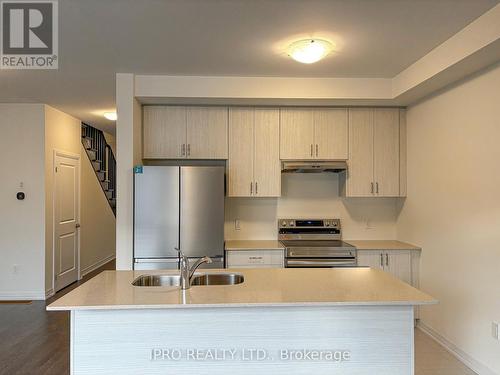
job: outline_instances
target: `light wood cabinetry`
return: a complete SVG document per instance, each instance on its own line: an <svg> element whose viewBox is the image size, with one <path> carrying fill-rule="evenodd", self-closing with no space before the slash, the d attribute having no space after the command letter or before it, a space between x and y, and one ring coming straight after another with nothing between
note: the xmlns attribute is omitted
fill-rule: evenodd
<svg viewBox="0 0 500 375"><path fill-rule="evenodd" d="M349 109L349 152L348 169L345 190L345 195L349 197L368 197L372 196L385 197L397 197L406 195L405 171L406 157L406 147L402 148L401 145L405 146L406 139L401 138L406 136L405 126L401 132L401 124L406 125L401 120L405 114L400 109L386 108L378 108L376 109Z"/></svg>
<svg viewBox="0 0 500 375"><path fill-rule="evenodd" d="M316 109L314 112L314 124L315 152L316 159L327 160L344 160L348 158L348 111L345 109Z"/></svg>
<svg viewBox="0 0 500 375"><path fill-rule="evenodd" d="M348 156L348 113L346 108L327 108L323 109L309 108L281 108L281 115L280 144L280 156L282 160L345 160Z"/></svg>
<svg viewBox="0 0 500 375"><path fill-rule="evenodd" d="M143 133L144 137L143 152L144 158L184 158L186 138L186 107L166 106L145 106L143 109Z"/></svg>
<svg viewBox="0 0 500 375"><path fill-rule="evenodd" d="M364 250L362 251L358 251L358 266L365 266L380 269L409 284L414 286L414 277L412 277L412 256L410 250Z"/></svg>
<svg viewBox="0 0 500 375"><path fill-rule="evenodd" d="M252 108L229 108L229 157L227 166L228 188L228 196L250 196L253 191L252 185L254 180L254 112Z"/></svg>
<svg viewBox="0 0 500 375"><path fill-rule="evenodd" d="M143 157L147 159L227 159L228 128L227 107L197 107L175 106L144 106L143 111Z"/></svg>
<svg viewBox="0 0 500 375"><path fill-rule="evenodd" d="M263 250L236 250L226 251L226 264L227 268L284 268L284 250Z"/></svg>
<svg viewBox="0 0 500 375"><path fill-rule="evenodd" d="M312 159L314 150L314 115L312 109L282 108L281 111L280 138L280 159Z"/></svg>
<svg viewBox="0 0 500 375"><path fill-rule="evenodd" d="M227 159L228 155L228 109L225 107L187 107L187 147L187 157L193 159Z"/></svg>
<svg viewBox="0 0 500 375"><path fill-rule="evenodd" d="M374 172L375 194L379 196L399 196L399 147L400 143L399 132L399 109L374 109Z"/></svg>
<svg viewBox="0 0 500 375"><path fill-rule="evenodd" d="M229 149L228 172L228 196L239 197L277 197L281 195L281 175L279 153L279 110L272 108L229 108Z"/></svg>
<svg viewBox="0 0 500 375"><path fill-rule="evenodd" d="M373 134L374 136L373 119L374 115L372 109L358 109L354 110L349 110L349 153L347 177L346 195L350 197L355 197L372 196L374 192L373 166L374 152Z"/></svg>

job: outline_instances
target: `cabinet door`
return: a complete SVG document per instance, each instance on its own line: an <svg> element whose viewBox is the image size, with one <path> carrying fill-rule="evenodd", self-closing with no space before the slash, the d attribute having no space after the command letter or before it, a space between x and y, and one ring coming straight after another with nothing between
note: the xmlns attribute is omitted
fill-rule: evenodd
<svg viewBox="0 0 500 375"><path fill-rule="evenodd" d="M313 110L308 109L282 108L280 113L281 117L280 132L280 158L284 160L306 160L315 158L313 153L314 143L314 133Z"/></svg>
<svg viewBox="0 0 500 375"><path fill-rule="evenodd" d="M152 159L157 158L172 158L176 159L185 157L186 129L186 108L174 106L145 106L143 109L143 157Z"/></svg>
<svg viewBox="0 0 500 375"><path fill-rule="evenodd" d="M317 159L326 160L344 160L348 159L348 113L347 109L319 109L314 111L314 124L315 146L314 154Z"/></svg>
<svg viewBox="0 0 500 375"><path fill-rule="evenodd" d="M279 197L281 194L281 170L279 150L280 123L279 118L279 109L267 108L255 108L255 141L254 164L254 192L255 196L264 197Z"/></svg>
<svg viewBox="0 0 500 375"><path fill-rule="evenodd" d="M229 149L228 172L228 196L239 197L247 197L251 195L253 189L251 185L254 179L254 123L255 113L252 108L229 108Z"/></svg>
<svg viewBox="0 0 500 375"><path fill-rule="evenodd" d="M228 111L227 107L187 107L187 157L191 159L227 159L228 155Z"/></svg>
<svg viewBox="0 0 500 375"><path fill-rule="evenodd" d="M388 272L395 277L409 284L412 284L411 259L411 255L410 251L389 251L385 252L384 257L384 268L386 272Z"/></svg>
<svg viewBox="0 0 500 375"><path fill-rule="evenodd" d="M373 196L374 183L373 174L373 109L349 109L349 154L347 180L346 195L350 197L360 197Z"/></svg>
<svg viewBox="0 0 500 375"><path fill-rule="evenodd" d="M399 109L375 109L374 114L374 180L376 185L375 192L377 196L388 197L392 197L399 196L400 191L399 187L400 183L399 172L400 168L399 155L400 140L399 133Z"/></svg>
<svg viewBox="0 0 500 375"><path fill-rule="evenodd" d="M381 251L359 250L357 252L358 266L365 267L369 267L379 269L383 269L383 259Z"/></svg>

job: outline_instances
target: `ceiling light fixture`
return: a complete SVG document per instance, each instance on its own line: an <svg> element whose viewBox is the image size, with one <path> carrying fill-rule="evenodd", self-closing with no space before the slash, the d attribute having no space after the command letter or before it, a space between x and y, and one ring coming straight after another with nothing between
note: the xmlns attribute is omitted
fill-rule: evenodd
<svg viewBox="0 0 500 375"><path fill-rule="evenodd" d="M288 55L295 60L302 63L309 64L317 62L325 57L333 50L334 46L332 43L322 39L304 39L292 43L288 48Z"/></svg>
<svg viewBox="0 0 500 375"><path fill-rule="evenodd" d="M105 118L111 121L116 121L117 119L117 113L115 112L106 112L103 114Z"/></svg>

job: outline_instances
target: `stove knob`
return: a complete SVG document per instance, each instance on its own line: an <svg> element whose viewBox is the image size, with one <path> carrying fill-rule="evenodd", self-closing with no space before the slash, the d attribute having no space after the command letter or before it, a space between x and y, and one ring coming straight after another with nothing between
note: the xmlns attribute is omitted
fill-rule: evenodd
<svg viewBox="0 0 500 375"><path fill-rule="evenodd" d="M294 221L290 221L289 224L289 226L294 226L294 224L295 226Z"/></svg>
<svg viewBox="0 0 500 375"><path fill-rule="evenodd" d="M288 226L287 225L287 222L286 221L282 221L281 225L284 227Z"/></svg>

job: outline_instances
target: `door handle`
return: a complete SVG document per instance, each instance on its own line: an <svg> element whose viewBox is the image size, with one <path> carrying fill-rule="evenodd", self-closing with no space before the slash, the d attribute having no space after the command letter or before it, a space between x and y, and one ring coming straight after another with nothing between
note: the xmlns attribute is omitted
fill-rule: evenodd
<svg viewBox="0 0 500 375"><path fill-rule="evenodd" d="M253 182L251 182L250 185L250 195L253 195Z"/></svg>
<svg viewBox="0 0 500 375"><path fill-rule="evenodd" d="M258 184L259 183L255 182L255 194L258 195Z"/></svg>
<svg viewBox="0 0 500 375"><path fill-rule="evenodd" d="M316 157L318 157L319 151L318 153L319 147L317 143L316 146Z"/></svg>
<svg viewBox="0 0 500 375"><path fill-rule="evenodd" d="M380 183L376 182L376 194L379 194L379 184Z"/></svg>
<svg viewBox="0 0 500 375"><path fill-rule="evenodd" d="M81 227L80 223L76 223L75 226L75 228L80 228Z"/></svg>
<svg viewBox="0 0 500 375"><path fill-rule="evenodd" d="M313 144L311 144L310 147L310 155L312 158L313 154Z"/></svg>
<svg viewBox="0 0 500 375"><path fill-rule="evenodd" d="M381 252L380 257L380 265L382 268L384 264L383 261L383 255Z"/></svg>
<svg viewBox="0 0 500 375"><path fill-rule="evenodd" d="M374 194L374 184L375 183L371 182L371 194Z"/></svg>
<svg viewBox="0 0 500 375"><path fill-rule="evenodd" d="M388 253L384 254L386 255L386 266L389 266L389 260Z"/></svg>

